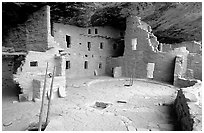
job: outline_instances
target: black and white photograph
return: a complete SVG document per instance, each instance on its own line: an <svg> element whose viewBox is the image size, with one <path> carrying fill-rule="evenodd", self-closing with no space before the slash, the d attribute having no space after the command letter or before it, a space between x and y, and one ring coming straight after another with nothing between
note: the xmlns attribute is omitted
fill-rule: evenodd
<svg viewBox="0 0 204 133"><path fill-rule="evenodd" d="M1 28L2 76L1 102L2 122L1 131L124 131L202 131L202 1L118 1L104 1L99 1L12 1L1 1Z"/></svg>

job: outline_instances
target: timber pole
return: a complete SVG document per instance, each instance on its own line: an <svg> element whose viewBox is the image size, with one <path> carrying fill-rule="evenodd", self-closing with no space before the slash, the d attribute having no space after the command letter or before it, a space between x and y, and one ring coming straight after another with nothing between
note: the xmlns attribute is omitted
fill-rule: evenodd
<svg viewBox="0 0 204 133"><path fill-rule="evenodd" d="M41 110L40 109L39 122L38 131L41 131L42 123L43 112L44 104L44 99L46 87L46 79L48 68L48 61L47 63L46 71L45 75L44 84L42 97Z"/></svg>
<svg viewBox="0 0 204 133"><path fill-rule="evenodd" d="M45 125L47 125L49 121L50 111L51 100L53 87L54 78L55 72L55 65L53 69L53 70L51 83L50 94L48 103L48 107L47 114L46 121Z"/></svg>

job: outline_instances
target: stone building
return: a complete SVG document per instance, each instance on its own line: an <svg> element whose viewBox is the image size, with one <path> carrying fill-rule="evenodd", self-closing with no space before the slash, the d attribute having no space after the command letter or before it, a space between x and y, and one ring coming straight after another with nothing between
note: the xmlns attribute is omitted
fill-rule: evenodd
<svg viewBox="0 0 204 133"><path fill-rule="evenodd" d="M167 83L174 84L179 78L196 79L202 80L202 57L196 55L190 56L188 50L184 47L179 47L167 52L162 52L162 44L159 43L151 31L151 27L147 24L141 21L139 17L131 16L127 17L126 24L126 28L125 32L108 26L100 27L93 27L81 28L74 26L50 22L50 6L46 6L32 14L24 24L19 25L11 30L6 40L3 41L4 46L12 46L17 52L22 51L26 53L23 59L18 59L12 60L13 65L18 64L13 73L8 74L18 83L21 88L22 94L19 95L30 100L36 99L40 99L42 92L45 71L47 62L49 62L48 73L52 73L53 67L56 66L55 80L54 85L54 92L62 92L61 97L65 97L66 80L70 78L86 77L90 76L105 75L119 77L120 76L139 78L148 78ZM48 78L47 92L49 90L51 78ZM3 75L8 72L3 65ZM182 64L176 65L177 60L182 60ZM3 84L7 84L7 80L3 80ZM182 66L178 68L175 71L175 66Z"/></svg>
<svg viewBox="0 0 204 133"><path fill-rule="evenodd" d="M7 53L8 56L12 57L13 61L9 61L10 57L2 61L6 61L11 62L12 71L8 73L6 68L2 73L7 75L17 83L21 89L22 94L19 95L19 99L37 100L41 98L44 82L44 78L47 62L49 65L48 70L48 74L51 74L54 66L56 66L56 69L53 89L54 93L62 92L61 97L65 97L66 78L73 78L90 76L103 75L105 74L106 58L109 57L115 57L120 56L123 52L123 47L119 46L119 44L122 44L121 35L121 31L108 26L102 27L97 27L81 28L74 26L57 23L53 23L51 26L50 13L50 6L46 6L30 15L27 21L23 24L19 25L15 28L11 29L10 33L6 40L4 40L4 45L14 47L14 51L18 53L22 51L25 53L23 58L19 60L15 59L15 61L11 55L12 54ZM48 77L47 81L47 85L46 89L48 94L50 87L51 77ZM20 61L20 65L14 70L12 66L16 64L19 64ZM4 80L4 84L10 84L10 80ZM15 87L15 84L12 85Z"/></svg>
<svg viewBox="0 0 204 133"><path fill-rule="evenodd" d="M111 27L106 26L104 27L95 27L81 28L74 26L61 24L59 23L55 23L53 24L54 30L54 38L60 45L65 51L67 53L65 57L66 59L66 74L67 78L85 77L88 76L105 75L106 58L109 57L115 57L119 56L124 53L123 52L123 47L119 46L122 45L120 31Z"/></svg>

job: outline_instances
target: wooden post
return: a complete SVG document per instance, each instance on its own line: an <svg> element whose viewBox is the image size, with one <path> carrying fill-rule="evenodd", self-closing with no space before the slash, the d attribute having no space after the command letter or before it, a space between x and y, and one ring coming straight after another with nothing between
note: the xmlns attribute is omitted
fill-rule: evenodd
<svg viewBox="0 0 204 133"><path fill-rule="evenodd" d="M44 103L44 99L46 87L46 79L48 68L48 63L47 61L46 73L45 74L44 85L43 89L42 100L40 113L39 118L39 124L38 131L41 131L42 123L42 119L43 115L42 112L43 114Z"/></svg>
<svg viewBox="0 0 204 133"><path fill-rule="evenodd" d="M45 125L47 125L49 121L50 110L51 100L52 95L53 83L54 81L55 69L56 68L55 65L53 70L52 77L50 90L50 94L48 104L47 116Z"/></svg>

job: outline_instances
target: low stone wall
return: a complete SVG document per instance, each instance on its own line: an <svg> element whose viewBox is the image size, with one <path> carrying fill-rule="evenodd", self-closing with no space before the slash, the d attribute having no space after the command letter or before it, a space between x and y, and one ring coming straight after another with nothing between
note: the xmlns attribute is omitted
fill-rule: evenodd
<svg viewBox="0 0 204 133"><path fill-rule="evenodd" d="M201 83L197 83L193 86L185 88L181 88L178 92L177 97L175 101L174 106L176 111L178 123L179 121L181 128L181 130L186 131L201 131L202 129L202 102L201 87Z"/></svg>
<svg viewBox="0 0 204 133"><path fill-rule="evenodd" d="M178 79L174 82L174 86L181 88L188 87L195 85L198 81L199 80L194 79L190 79L180 78L176 78Z"/></svg>

